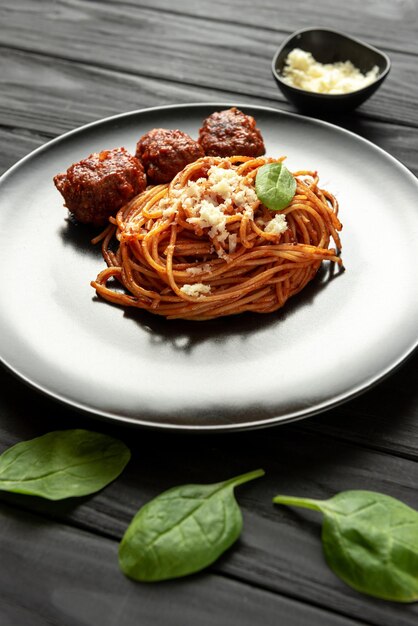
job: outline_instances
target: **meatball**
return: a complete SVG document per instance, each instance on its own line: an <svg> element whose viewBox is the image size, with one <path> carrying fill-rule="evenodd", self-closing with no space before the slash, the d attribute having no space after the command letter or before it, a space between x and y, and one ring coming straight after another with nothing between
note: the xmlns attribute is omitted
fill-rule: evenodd
<svg viewBox="0 0 418 626"><path fill-rule="evenodd" d="M65 205L74 215L78 221L99 226L106 224L110 215L114 215L119 209L136 195L145 190L146 180L143 167L139 160L128 152L125 148L121 147L92 154L88 157L70 166L65 173L56 175L53 182L64 198Z"/></svg>
<svg viewBox="0 0 418 626"><path fill-rule="evenodd" d="M265 148L262 136L253 117L245 114L238 109L234 107L220 112L215 112L205 119L199 133L199 142L207 156L216 156L225 157L237 155L242 156L258 157L265 153Z"/></svg>
<svg viewBox="0 0 418 626"><path fill-rule="evenodd" d="M160 128L155 128L141 137L137 144L136 151L136 157L142 162L149 182L154 184L158 184L170 182L175 176L180 171L188 164L204 156L204 152L201 146L187 134L179 130L171 130Z"/></svg>

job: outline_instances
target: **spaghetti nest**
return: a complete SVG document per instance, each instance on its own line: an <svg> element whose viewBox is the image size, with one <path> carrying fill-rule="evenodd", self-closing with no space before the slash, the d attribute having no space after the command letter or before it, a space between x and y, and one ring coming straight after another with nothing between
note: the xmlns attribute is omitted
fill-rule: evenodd
<svg viewBox="0 0 418 626"><path fill-rule="evenodd" d="M280 162L284 159L236 157L228 158L204 157L188 165L168 184L149 187L120 210L105 230L92 243L102 242L102 252L107 266L91 284L102 298L119 305L137 307L168 318L203 320L250 311L261 313L273 312L283 306L288 298L300 291L315 276L323 260L342 264L337 252L341 246L338 232L342 227L337 215L338 203L332 194L318 187L317 172L299 171L293 174L296 181L296 192L290 204L279 213L268 210L260 201L255 192L255 179L258 168L267 163ZM337 248L327 249L332 238Z"/></svg>

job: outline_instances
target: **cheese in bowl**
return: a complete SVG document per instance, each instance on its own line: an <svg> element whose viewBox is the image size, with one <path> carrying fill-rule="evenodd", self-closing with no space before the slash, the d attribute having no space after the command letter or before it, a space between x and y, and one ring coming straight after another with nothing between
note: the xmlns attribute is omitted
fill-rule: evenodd
<svg viewBox="0 0 418 626"><path fill-rule="evenodd" d="M311 92L325 94L342 94L354 92L371 84L378 78L379 68L375 65L371 70L364 74L350 61L323 64L318 62L311 53L299 48L295 48L287 55L281 78L288 85Z"/></svg>

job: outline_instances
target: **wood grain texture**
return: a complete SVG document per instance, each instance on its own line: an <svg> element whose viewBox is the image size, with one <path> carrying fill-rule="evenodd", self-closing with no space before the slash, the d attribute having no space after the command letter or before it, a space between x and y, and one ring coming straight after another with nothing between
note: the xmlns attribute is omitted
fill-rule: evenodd
<svg viewBox="0 0 418 626"><path fill-rule="evenodd" d="M296 110L281 98L276 89L274 98L260 97L255 100L251 95L237 94L233 91L177 84L164 79L160 80L118 72L83 64L75 65L70 61L59 59L49 66L42 55L7 49L0 58L0 72L2 76L2 96L0 100L0 126L6 138L6 133L17 134L19 130L28 152L36 143L25 142L25 138L38 137L39 144L62 133L98 119L136 109L175 103L222 101L265 105L291 112ZM416 148L418 141L418 127L393 122L389 124L375 117L364 116L365 107L357 112L329 120L334 123L366 138L392 154L414 172L418 174L418 160ZM0 165L3 171L15 161L9 143L0 145ZM25 152L19 150L18 157L24 156ZM418 122L418 115L415 110L415 117Z"/></svg>
<svg viewBox="0 0 418 626"><path fill-rule="evenodd" d="M161 626L176 626L180 624L198 624L204 626L223 624L240 624L244 626L255 626L262 615L265 626L298 626L306 620L313 626L353 626L359 622L313 607L307 607L300 602L211 573L205 573L182 580L151 585L135 583L125 578L117 566L117 543L100 537L93 537L85 532L4 507L0 513L0 548L3 566L0 570L0 623L5 626L89 626L96 624L103 626L130 626L134 624ZM26 591L23 596L19 591L23 586ZM13 569L7 572L7 564Z"/></svg>
<svg viewBox="0 0 418 626"><path fill-rule="evenodd" d="M275 0L265 0L255 3L251 0L182 0L174 4L169 0L98 0L86 2L82 0L44 0L34 3L29 0L19 0L18 6L11 0L3 0L0 14L12 35L14 29L20 33L23 25L31 22L40 23L43 31L50 34L51 26L66 20L74 27L82 25L98 34L108 35L110 27L114 24L116 29L129 27L140 24L133 41L140 40L145 30L141 25L151 23L169 24L172 32L177 20L193 24L192 29L210 42L210 34L205 29L209 21L217 24L223 33L227 27L228 40L232 40L234 31L249 28L252 38L260 38L259 32L268 31L281 38L300 28L319 26L343 30L353 36L363 38L379 47L418 54L418 42L411 36L418 23L418 12L415 0L370 0L366 3L362 0L352 0L349 5L325 0L307 6L303 0L279 3ZM76 37L75 46L80 46L81 35ZM158 41L163 47L165 42Z"/></svg>
<svg viewBox="0 0 418 626"><path fill-rule="evenodd" d="M18 12L2 7L3 28L0 34L0 46L43 54L43 73L39 72L39 90L41 94L45 82L57 84L52 75L48 81L49 66L48 57L63 59L149 79L163 79L179 85L233 92L235 95L283 101L274 82L270 67L273 54L284 37L270 29L209 19L199 21L193 16L171 13L165 16L160 11L128 5L129 15L123 9L124 5L96 2L43 2L34 4L26 0ZM416 60L414 55L392 51L391 56L393 67L390 76L379 91L361 109L363 113L382 120L391 121L395 118L414 126L418 126L418 118L415 104L418 96L418 85L408 78L414 74ZM257 11L247 9L256 21ZM62 89L72 88L62 80Z"/></svg>
<svg viewBox="0 0 418 626"><path fill-rule="evenodd" d="M275 0L265 0L255 3L251 0L205 0L201 1L187 0L176 6L169 0L159 0L158 4L152 0L140 0L133 6L146 8L166 14L187 15L217 22L248 26L257 29L266 29L278 34L289 34L299 29L318 26L341 30L356 37L362 37L379 47L405 52L418 53L418 46L416 41L411 40L411 32L418 24L418 10L415 0L370 0L366 3L362 0L353 0L348 4L325 0L307 5L303 0L279 3ZM104 0L108 4L117 5L121 10L127 4L125 0Z"/></svg>
<svg viewBox="0 0 418 626"><path fill-rule="evenodd" d="M89 65L74 65L71 61L58 59L51 68L47 63L47 59L41 55L6 49L0 60L0 71L2 75L2 97L0 103L0 125L15 128L23 128L42 132L52 137L78 126L107 116L141 108L171 103L182 103L203 101L236 100L237 96L230 92L173 83L169 81L125 74ZM16 83L16 75L20 75L24 78ZM250 103L252 99L248 96L242 100Z"/></svg>
<svg viewBox="0 0 418 626"><path fill-rule="evenodd" d="M416 626L418 605L401 606L362 596L339 581L325 565L320 544L320 514L273 506L271 498L279 492L327 499L342 489L363 488L389 493L418 509L418 392L416 386L418 354L414 354L398 371L365 394L322 415L290 425L247 433L197 436L136 430L99 421L34 392L5 370L0 369L0 452L15 443L57 428L89 427L122 438L132 447L133 459L121 478L93 497L54 503L6 493L0 494L0 626L170 625L330 625ZM415 0L354 0L349 4L321 0L315 3L242 0L55 0L2 0L0 7L0 173L30 151L63 132L106 116L151 106L202 101L261 104L294 112L275 86L269 63L277 46L295 29L316 25L341 29L389 52L394 66L385 84L369 101L352 114L329 120L364 137L390 152L418 175L418 87L416 83L418 6ZM244 515L244 531L237 545L207 571L197 576L160 585L138 585L124 578L116 564L117 544L135 511L152 497L173 485L191 482L211 482L263 466L266 477L236 490Z"/></svg>
<svg viewBox="0 0 418 626"><path fill-rule="evenodd" d="M380 625L412 625L416 623L418 606L401 607L364 597L349 589L330 572L324 563L321 551L319 522L313 516L301 515L285 508L273 507L269 501L272 494L282 491L280 483L296 490L285 477L293 474L294 467L288 467L280 479L267 481L256 489L241 489L237 495L244 511L244 532L238 544L206 572L199 577L203 585L202 593L211 594L210 580L213 574L251 585L257 590L266 590L281 597L285 596L305 603L309 608L305 616L308 620L311 605L343 615L349 615L364 623ZM5 569L0 568L0 574L10 567L15 571L23 568L31 575L33 552L38 563L35 579L41 587L49 587L51 578L56 580L56 586L83 588L74 572L85 572L89 587L97 593L110 570L114 579L117 572L114 541L110 554L103 539L119 540L119 534L114 533L115 523L112 524L112 534L106 535L96 526L99 516L92 516L90 529L77 514L71 522L74 528L70 532L67 520L58 513L59 503L48 511L38 511L43 516L34 518L24 510L19 512L16 498L11 498L8 504L14 504L12 519L9 524L0 523L0 541ZM115 507L129 497L120 483L109 495ZM148 486L139 485L137 470L129 479L135 481L135 500L139 500ZM27 520L26 542L22 539L14 527L19 519ZM187 592L195 577L181 582L180 595ZM67 534L78 535L77 545L65 546ZM115 588L115 608L122 601L119 583ZM163 610L169 600L164 586L161 592L164 601ZM36 609L37 603L30 594L26 601ZM78 525L90 531L79 538ZM72 502L74 512L84 507ZM242 623L241 615L236 615L234 623ZM306 476L299 475L299 480L306 484ZM261 613L269 619L268 607ZM199 472L204 472L206 465L204 461ZM167 484L167 470L166 466L163 471ZM103 509L103 503L97 502L98 509ZM59 525L57 538L54 525ZM186 620L181 623L191 624L195 622ZM161 475L153 478L161 482ZM39 526L43 529L41 535L37 530ZM119 510L119 518L125 511ZM193 600L197 602L199 597L193 596ZM218 603L222 598L215 596ZM240 592L247 594L243 587ZM3 503L2 511L7 510ZM26 584L23 577L21 584Z"/></svg>

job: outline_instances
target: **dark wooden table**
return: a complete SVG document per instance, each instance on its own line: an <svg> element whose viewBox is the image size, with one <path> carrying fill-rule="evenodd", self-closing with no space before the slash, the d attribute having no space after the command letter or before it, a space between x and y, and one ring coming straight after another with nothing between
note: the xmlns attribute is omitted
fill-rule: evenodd
<svg viewBox="0 0 418 626"><path fill-rule="evenodd" d="M270 497L279 492L326 498L343 489L370 489L398 497L418 510L418 398L416 376L418 357L416 353L391 376L360 397L322 415L289 425L251 432L196 436L136 429L96 421L33 391L3 368L1 374L0 450L54 428L83 427L113 434L128 442L134 457L122 477L94 497L55 503L3 493L0 511L0 626L95 625L282 625L412 625L418 622L418 605L398 605L362 596L343 584L327 569L320 546L320 517L272 506ZM33 149L68 130L109 115L151 106L202 101L233 101L266 105L293 112L276 88L269 65L276 48L287 35L299 28L319 25L340 29L380 47L390 55L393 65L390 77L374 97L352 114L331 121L373 141L418 174L417 0L388 0L368 2L353 0L349 3L256 0L130 0L0 0L0 171L4 170ZM244 531L238 543L208 570L186 579L154 585L135 584L124 577L117 565L117 544L132 516L143 503L173 485L190 482L212 482L258 467L265 467L266 477L241 489L238 496L244 515Z"/></svg>

